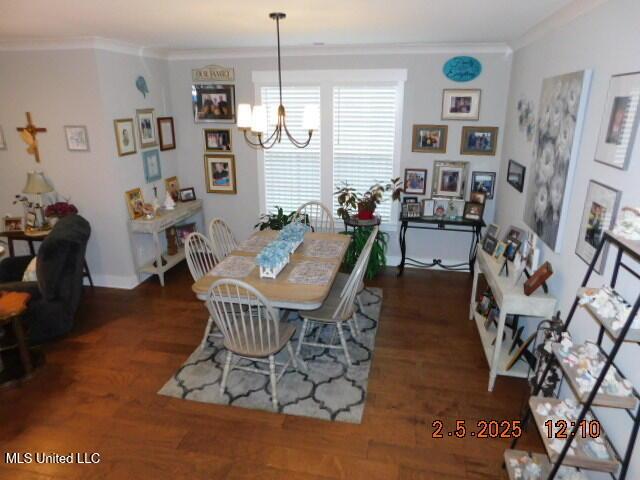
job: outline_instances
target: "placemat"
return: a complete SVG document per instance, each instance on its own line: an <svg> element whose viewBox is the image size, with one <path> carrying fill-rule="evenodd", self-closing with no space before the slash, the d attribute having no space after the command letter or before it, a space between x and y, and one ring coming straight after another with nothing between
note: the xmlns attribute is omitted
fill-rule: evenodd
<svg viewBox="0 0 640 480"><path fill-rule="evenodd" d="M299 263L294 267L289 275L287 280L289 283L315 285L321 285L326 284L331 280L333 271L337 264L321 262L305 261Z"/></svg>
<svg viewBox="0 0 640 480"><path fill-rule="evenodd" d="M259 253L264 247L275 240L275 236L255 235L243 241L238 247L238 250L241 251L253 253Z"/></svg>
<svg viewBox="0 0 640 480"><path fill-rule="evenodd" d="M302 245L301 254L305 256L319 258L335 258L340 257L345 246L344 242L336 240L313 239L311 240L305 240Z"/></svg>
<svg viewBox="0 0 640 480"><path fill-rule="evenodd" d="M254 257L234 256L233 255L226 258L210 271L208 275L230 278L243 278L250 274L252 270L256 267Z"/></svg>

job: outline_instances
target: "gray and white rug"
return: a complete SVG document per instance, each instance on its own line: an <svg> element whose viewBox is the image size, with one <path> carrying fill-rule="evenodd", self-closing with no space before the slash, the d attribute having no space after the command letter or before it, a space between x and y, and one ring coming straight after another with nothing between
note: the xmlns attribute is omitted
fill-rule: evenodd
<svg viewBox="0 0 640 480"><path fill-rule="evenodd" d="M366 398L368 381L382 301L382 290L377 288L366 288L362 295L364 311L358 310L358 320L362 335L357 339L353 338L348 327L345 331L353 366L347 370L343 352L338 350L303 346L301 354L309 369L297 371L291 367L278 382L277 387L280 413L355 423L361 423ZM158 393L164 395L201 402L236 406L246 408L273 411L271 400L271 389L268 376L239 370L232 370L227 380L227 390L223 396L220 392L220 384L226 352L222 344L222 339L213 338L204 349L197 348L188 359ZM332 340L335 330L334 326L325 326L320 333L320 342L327 343ZM294 340L294 349L302 321L297 314L291 314L288 321L296 323L298 327ZM286 349L276 359L280 361L287 361ZM265 368L263 364L252 363L255 368ZM336 334L334 342L338 341Z"/></svg>

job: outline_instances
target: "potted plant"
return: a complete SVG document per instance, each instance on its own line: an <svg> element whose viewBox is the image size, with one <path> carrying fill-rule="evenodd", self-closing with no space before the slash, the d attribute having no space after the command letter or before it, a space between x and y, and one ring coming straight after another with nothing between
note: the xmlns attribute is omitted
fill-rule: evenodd
<svg viewBox="0 0 640 480"><path fill-rule="evenodd" d="M263 214L260 216L259 221L253 228L259 228L260 231L268 229L273 230L282 230L283 227L293 222L297 212L293 211L288 214L284 214L283 208L276 205L276 212L271 214ZM302 222L308 224L308 216L306 215Z"/></svg>
<svg viewBox="0 0 640 480"><path fill-rule="evenodd" d="M369 220L373 218L376 208L384 199L385 192L391 192L392 201L399 200L402 190L402 183L399 177L392 179L386 184L377 183L371 186L367 191L362 194L345 182L339 187L335 193L339 206L337 212L339 216L345 220L357 212L358 218L362 220Z"/></svg>

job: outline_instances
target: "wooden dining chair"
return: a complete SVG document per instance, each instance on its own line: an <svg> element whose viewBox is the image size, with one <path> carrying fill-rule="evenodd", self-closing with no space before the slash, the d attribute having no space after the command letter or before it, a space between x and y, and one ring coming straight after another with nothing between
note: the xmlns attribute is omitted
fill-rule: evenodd
<svg viewBox="0 0 640 480"><path fill-rule="evenodd" d="M231 230L225 221L220 218L213 218L209 224L209 238L218 259L221 260L229 255L234 250L237 248L238 244Z"/></svg>
<svg viewBox="0 0 640 480"><path fill-rule="evenodd" d="M192 232L187 238L185 242L185 255L187 260L188 268L195 283L213 269L218 262L218 258L213 250L210 242L205 236L198 232ZM200 344L201 349L205 347L214 324L213 319L209 315L204 335Z"/></svg>
<svg viewBox="0 0 640 480"><path fill-rule="evenodd" d="M335 225L332 213L325 205L317 201L310 201L300 206L296 212L296 218L300 221L304 221L308 218L308 223L314 232L326 232L333 233L335 230Z"/></svg>
<svg viewBox="0 0 640 480"><path fill-rule="evenodd" d="M347 364L351 368L352 364L345 337L343 326L346 322L350 326L353 337L359 336L357 321L357 310L355 306L356 296L365 274L372 248L378 232L378 227L374 227L350 275L337 277L327 298L321 307L315 310L298 312L304 320L295 353L299 355L302 345L324 348L340 349L344 351ZM304 341L307 331L311 323L322 325L334 325L338 333L340 344L336 345L319 342L317 336L314 341Z"/></svg>
<svg viewBox="0 0 640 480"><path fill-rule="evenodd" d="M278 410L277 383L292 362L294 367L298 369L298 362L290 341L296 330L293 324L280 321L278 314L269 301L255 288L243 281L232 279L221 279L214 283L208 291L206 304L211 316L222 333L227 351L220 390L224 394L229 373L236 369L270 376L272 402L274 409ZM243 360L268 364L268 370L239 364ZM277 362L274 357L285 348L288 352L289 358L286 363ZM234 357L238 357L238 361L232 364ZM281 368L280 372L276 373L276 366Z"/></svg>

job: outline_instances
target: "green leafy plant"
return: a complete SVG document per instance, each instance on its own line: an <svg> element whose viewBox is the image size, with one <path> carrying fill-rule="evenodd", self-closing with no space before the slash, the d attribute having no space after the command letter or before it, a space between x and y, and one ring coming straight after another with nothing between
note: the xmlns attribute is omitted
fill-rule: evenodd
<svg viewBox="0 0 640 480"><path fill-rule="evenodd" d="M285 214L283 208L276 206L276 212L271 214L262 214L259 219L258 223L254 225L254 228L259 228L260 231L268 229L275 230L282 230L283 227L291 223L295 219L297 211L293 211L289 214ZM304 223L309 224L308 216L305 214L305 218L300 220Z"/></svg>
<svg viewBox="0 0 640 480"><path fill-rule="evenodd" d="M391 192L392 201L399 200L402 191L402 183L399 177L391 179L389 183L385 184L377 183L373 185L365 192L361 194L354 188L350 186L347 182L343 182L341 186L336 186L337 190L333 195L336 195L339 206L337 213L341 218L346 219L356 211L363 211L373 213L378 205L383 201L385 192Z"/></svg>
<svg viewBox="0 0 640 480"><path fill-rule="evenodd" d="M351 273L373 229L369 227L361 227L352 232L343 232L343 234L351 236L352 240L346 252L342 267L346 271ZM378 275L386 266L386 250L388 239L388 234L379 230L376 239L373 244L371 254L365 275L367 279L371 279Z"/></svg>

